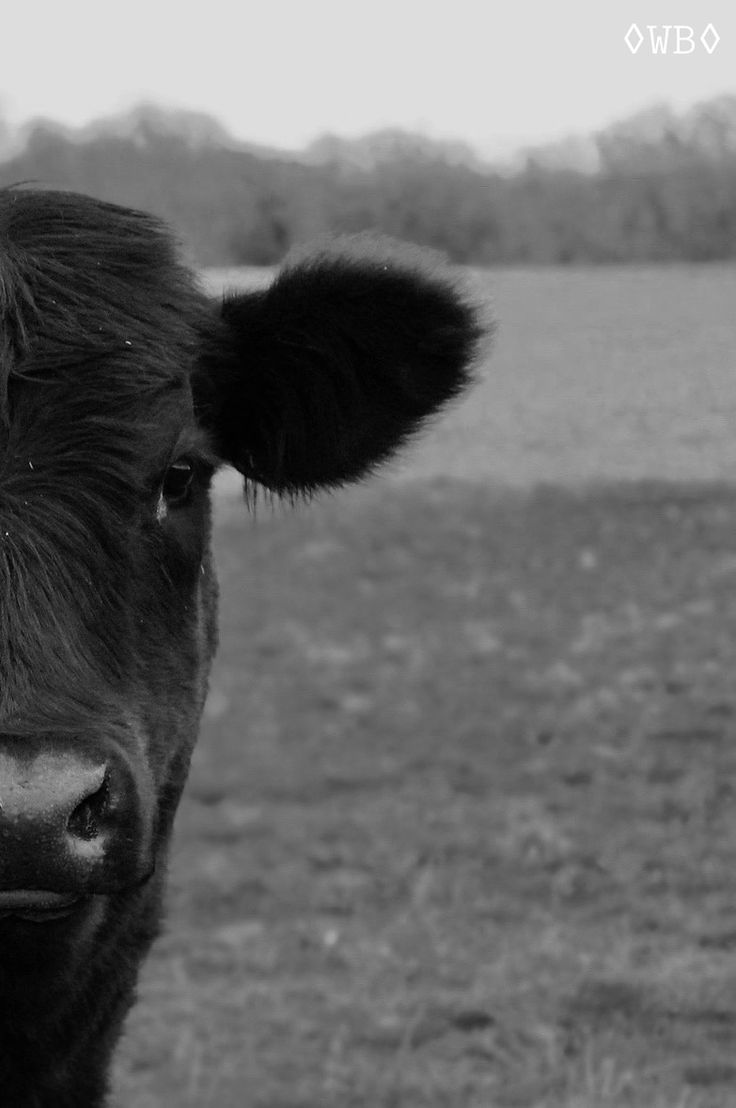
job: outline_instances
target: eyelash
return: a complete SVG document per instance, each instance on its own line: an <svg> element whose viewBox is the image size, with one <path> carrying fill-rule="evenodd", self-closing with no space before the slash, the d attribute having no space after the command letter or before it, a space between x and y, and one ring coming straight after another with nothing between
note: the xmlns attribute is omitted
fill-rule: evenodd
<svg viewBox="0 0 736 1108"><path fill-rule="evenodd" d="M162 495L169 508L177 508L185 506L189 499L195 471L195 463L191 458L183 457L178 459L170 465L164 477L162 485Z"/></svg>

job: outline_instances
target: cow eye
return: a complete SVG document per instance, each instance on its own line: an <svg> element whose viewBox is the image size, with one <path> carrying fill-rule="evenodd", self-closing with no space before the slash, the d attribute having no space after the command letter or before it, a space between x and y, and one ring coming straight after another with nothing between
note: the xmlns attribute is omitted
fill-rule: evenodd
<svg viewBox="0 0 736 1108"><path fill-rule="evenodd" d="M189 499L194 472L194 464L192 460L187 458L181 458L172 464L168 469L164 478L162 489L162 494L168 506L173 508L183 506Z"/></svg>

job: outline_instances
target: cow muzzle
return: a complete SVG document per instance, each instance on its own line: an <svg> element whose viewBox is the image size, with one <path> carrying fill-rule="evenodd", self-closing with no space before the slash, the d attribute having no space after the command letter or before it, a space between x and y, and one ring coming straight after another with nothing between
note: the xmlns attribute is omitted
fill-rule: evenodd
<svg viewBox="0 0 736 1108"><path fill-rule="evenodd" d="M114 749L79 748L72 740L34 741L22 736L0 739L0 919L10 916L36 922L60 919L72 913L83 899L95 894L111 894L143 884L152 871L152 805L136 772L122 753Z"/></svg>

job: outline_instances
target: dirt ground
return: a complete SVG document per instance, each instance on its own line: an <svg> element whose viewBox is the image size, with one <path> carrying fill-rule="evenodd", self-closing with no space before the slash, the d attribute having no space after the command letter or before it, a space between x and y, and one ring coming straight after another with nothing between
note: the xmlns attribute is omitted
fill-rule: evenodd
<svg viewBox="0 0 736 1108"><path fill-rule="evenodd" d="M220 505L216 542L222 582L222 643L201 739L173 845L168 921L146 969L117 1070L117 1105L130 1108L723 1108L736 1102L736 495L727 486L646 484L505 494L478 482L436 480L376 485L295 510L261 505L252 519L227 497Z"/></svg>

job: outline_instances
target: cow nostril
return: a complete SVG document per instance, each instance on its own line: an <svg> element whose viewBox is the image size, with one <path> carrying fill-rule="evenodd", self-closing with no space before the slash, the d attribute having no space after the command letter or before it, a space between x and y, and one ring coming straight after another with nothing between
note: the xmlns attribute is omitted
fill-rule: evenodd
<svg viewBox="0 0 736 1108"><path fill-rule="evenodd" d="M67 827L68 832L74 837L89 841L94 839L100 834L100 823L108 807L109 791L107 776L105 776L101 786L94 792L84 798L74 810L68 820Z"/></svg>

